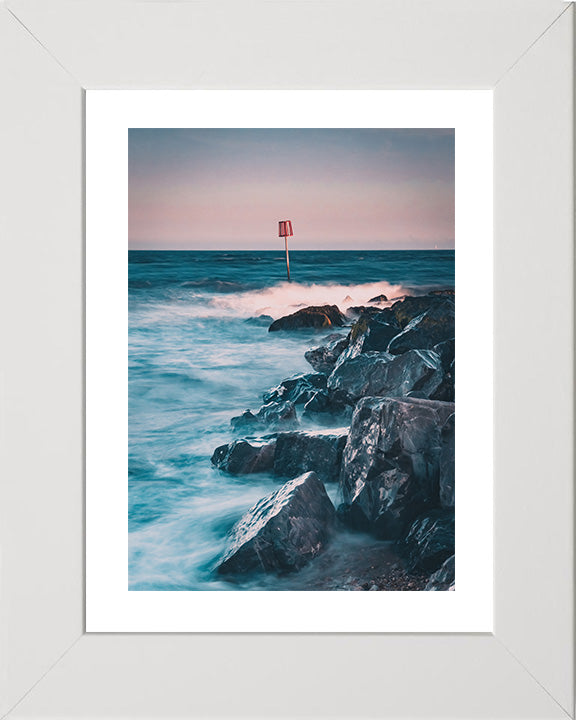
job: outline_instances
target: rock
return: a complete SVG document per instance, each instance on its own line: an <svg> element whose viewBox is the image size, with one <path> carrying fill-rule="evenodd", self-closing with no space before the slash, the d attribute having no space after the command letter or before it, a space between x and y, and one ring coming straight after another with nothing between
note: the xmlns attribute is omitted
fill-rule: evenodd
<svg viewBox="0 0 576 720"><path fill-rule="evenodd" d="M231 418L231 426L236 431L248 431L256 433L265 429L264 425L255 414L254 415L248 408L242 415Z"/></svg>
<svg viewBox="0 0 576 720"><path fill-rule="evenodd" d="M445 289L441 289L430 291L428 294L431 296L444 296L451 297L455 298L455 289L453 288L443 288Z"/></svg>
<svg viewBox="0 0 576 720"><path fill-rule="evenodd" d="M448 418L442 428L441 434L440 472L439 479L440 485L439 492L440 502L443 507L452 509L455 505L455 414L451 414Z"/></svg>
<svg viewBox="0 0 576 720"><path fill-rule="evenodd" d="M402 328L406 327L410 321L433 307L439 306L447 309L450 308L454 311L454 302L453 298L441 296L429 295L424 296L407 296L396 302L388 309Z"/></svg>
<svg viewBox="0 0 576 720"><path fill-rule="evenodd" d="M437 344L454 338L455 332L455 319L454 308L448 300L446 303L437 304L413 319L406 325L403 331L391 340L387 350L393 354L400 354L412 349L431 349Z"/></svg>
<svg viewBox="0 0 576 720"><path fill-rule="evenodd" d="M283 380L280 385L264 394L263 399L265 403L274 402L281 400L288 400L295 404L303 404L309 401L319 389L326 389L327 385L327 378L325 374L321 373L298 374L290 378Z"/></svg>
<svg viewBox="0 0 576 720"><path fill-rule="evenodd" d="M356 528L367 530L380 538L389 540L399 538L416 516L428 507L437 507L439 503L439 485L442 444L442 429L448 417L454 413L454 404L420 399L383 398L367 397L359 401L354 412L347 442L343 453L340 486L342 502L339 512L344 521Z"/></svg>
<svg viewBox="0 0 576 720"><path fill-rule="evenodd" d="M447 372L450 370L451 366L455 359L455 341L453 337L436 345L431 349L438 354L441 360L444 371Z"/></svg>
<svg viewBox="0 0 576 720"><path fill-rule="evenodd" d="M387 296L383 294L380 294L367 301L370 303L376 303L387 302L388 300Z"/></svg>
<svg viewBox="0 0 576 720"><path fill-rule="evenodd" d="M284 317L280 318L272 323L269 328L270 332L281 330L290 330L302 328L322 328L334 326L343 326L347 320L336 305L325 305L323 306L312 306L303 308L294 313Z"/></svg>
<svg viewBox="0 0 576 720"><path fill-rule="evenodd" d="M377 315L381 312L381 308L366 306L350 306L346 311L346 316L350 318L356 318L362 316L372 317Z"/></svg>
<svg viewBox="0 0 576 720"><path fill-rule="evenodd" d="M275 402L273 401L263 405L259 410L256 417L263 425L275 428L292 428L297 427L298 421L295 406L290 400L282 400Z"/></svg>
<svg viewBox="0 0 576 720"><path fill-rule="evenodd" d="M274 474L281 477L294 477L305 472L314 471L323 482L338 482L343 450L348 435L317 434L298 432L293 433L282 433L277 435L273 466Z"/></svg>
<svg viewBox="0 0 576 720"><path fill-rule="evenodd" d="M330 340L327 344L309 350L305 352L304 357L315 370L321 373L329 374L333 369L338 358L348 345L348 337L337 334L333 334L329 336Z"/></svg>
<svg viewBox="0 0 576 720"><path fill-rule="evenodd" d="M258 446L251 444L244 440L237 440L230 444L217 447L211 458L211 463L220 469L235 475L272 471L274 460L275 441Z"/></svg>
<svg viewBox="0 0 576 720"><path fill-rule="evenodd" d="M267 315L263 314L256 317L247 318L244 322L251 325L265 327L270 325L274 321L274 317Z"/></svg>
<svg viewBox="0 0 576 720"><path fill-rule="evenodd" d="M298 569L322 552L333 534L335 523L335 511L323 485L315 473L309 472L289 481L276 491L263 498L247 512L231 530L228 545L217 565L218 573L242 573L256 571L288 572Z"/></svg>
<svg viewBox="0 0 576 720"><path fill-rule="evenodd" d="M381 313L374 317L361 316L358 320L352 327L349 337L348 348L341 354L336 363L335 367L341 364L346 360L366 352L377 351L381 352L386 351L389 344L392 339L402 331L396 322L392 317L392 322L387 322L383 319Z"/></svg>
<svg viewBox="0 0 576 720"><path fill-rule="evenodd" d="M400 356L394 356L384 352L367 352L346 360L336 367L328 379L328 390L336 399L351 404L363 396L418 397L429 398L441 384L443 377L440 359L435 352L423 350L413 350Z"/></svg>
<svg viewBox="0 0 576 720"><path fill-rule="evenodd" d="M405 538L396 543L397 550L405 557L409 571L418 571L435 572L450 556L454 555L455 535L455 524L454 511L450 509L435 509L427 512L418 517L411 526Z"/></svg>
<svg viewBox="0 0 576 720"><path fill-rule="evenodd" d="M351 412L351 408L343 403L334 399L327 391L317 391L314 395L305 405L303 411L303 417L324 424L331 423L337 420L343 421L350 417Z"/></svg>
<svg viewBox="0 0 576 720"><path fill-rule="evenodd" d="M455 556L453 555L448 558L436 572L432 574L425 588L428 591L445 591L454 589L455 579Z"/></svg>

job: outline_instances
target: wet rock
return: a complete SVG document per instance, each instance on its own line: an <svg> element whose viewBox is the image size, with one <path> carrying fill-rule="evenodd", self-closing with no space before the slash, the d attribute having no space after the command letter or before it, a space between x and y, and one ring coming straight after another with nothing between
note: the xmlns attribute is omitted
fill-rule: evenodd
<svg viewBox="0 0 576 720"><path fill-rule="evenodd" d="M351 415L351 407L335 399L326 391L318 391L313 396L305 405L303 411L303 417L324 424L331 424L336 421L345 422Z"/></svg>
<svg viewBox="0 0 576 720"><path fill-rule="evenodd" d="M262 406L259 410L256 416L260 423L266 426L274 428L284 428L289 429L297 427L298 421L294 403L288 400L283 400L275 402L273 401Z"/></svg>
<svg viewBox="0 0 576 720"><path fill-rule="evenodd" d="M304 356L308 363L318 372L328 374L332 371L339 357L348 345L348 337L338 334L333 334L329 336L329 343L309 350L305 352Z"/></svg>
<svg viewBox="0 0 576 720"><path fill-rule="evenodd" d="M321 373L310 373L308 374L300 374L287 379L283 380L280 385L264 394L263 399L265 403L274 402L287 400L295 404L303 404L309 401L319 389L325 389L327 386L327 378L325 374Z"/></svg>
<svg viewBox="0 0 576 720"><path fill-rule="evenodd" d="M392 339L388 347L388 352L395 354L400 354L412 349L430 349L439 343L454 338L455 330L455 317L453 308L437 305L418 316L408 323L402 332Z"/></svg>
<svg viewBox="0 0 576 720"><path fill-rule="evenodd" d="M343 326L347 320L336 305L325 305L323 306L312 306L304 308L292 314L280 318L272 323L269 328L270 332L281 330L291 330L303 328L323 328L335 326Z"/></svg>
<svg viewBox="0 0 576 720"><path fill-rule="evenodd" d="M291 480L276 491L262 499L248 511L232 529L227 548L216 566L219 573L241 573L259 571L289 572L300 568L323 551L334 532L335 520L335 511L323 485L315 473L310 472Z"/></svg>
<svg viewBox="0 0 576 720"><path fill-rule="evenodd" d="M264 430L265 428L264 424L259 419L259 418L248 409L242 415L233 417L230 422L233 429L239 432L245 432L256 433Z"/></svg>
<svg viewBox="0 0 576 720"><path fill-rule="evenodd" d="M381 311L381 309L376 307L370 306L350 306L346 311L346 316L352 319L357 318L361 316L372 317L378 315Z"/></svg>
<svg viewBox="0 0 576 720"><path fill-rule="evenodd" d="M343 502L339 509L342 519L353 527L366 530L383 539L399 538L416 516L428 507L437 507L439 503L441 453L443 449L441 431L448 417L454 413L454 404L420 399L383 398L367 397L359 401L354 412L347 442L343 453L340 487Z"/></svg>
<svg viewBox="0 0 576 720"><path fill-rule="evenodd" d="M397 550L406 558L407 566L410 571L418 570L435 573L450 556L454 555L455 537L455 524L454 511L450 509L437 509L428 511L417 518L411 526L405 538L396 543Z"/></svg>
<svg viewBox="0 0 576 720"><path fill-rule="evenodd" d="M455 288L445 288L443 289L434 290L427 293L431 296L439 296L450 297L455 298Z"/></svg>
<svg viewBox="0 0 576 720"><path fill-rule="evenodd" d="M418 397L429 398L437 389L443 380L443 373L439 356L431 351L412 350L400 356L394 356L384 352L367 352L346 360L336 367L328 379L328 389L335 399L351 404L363 396Z"/></svg>
<svg viewBox="0 0 576 720"><path fill-rule="evenodd" d="M439 493L441 505L446 508L453 508L455 505L455 414L451 414L446 421L441 430L440 477L439 475L440 487Z"/></svg>
<svg viewBox="0 0 576 720"><path fill-rule="evenodd" d="M447 311L454 310L454 302L453 298L441 296L429 295L424 296L407 296L395 303L388 309L402 328L405 328L412 320L433 307L440 307Z"/></svg>
<svg viewBox="0 0 576 720"><path fill-rule="evenodd" d="M294 477L305 472L314 471L323 482L337 482L339 478L343 449L347 439L347 434L318 434L298 432L292 433L282 433L277 435L273 466L274 474L281 477Z"/></svg>
<svg viewBox="0 0 576 720"><path fill-rule="evenodd" d="M244 440L237 440L232 443L218 447L214 452L211 459L212 464L218 468L234 475L271 471L273 469L274 459L275 442L258 445L251 444Z"/></svg>
<svg viewBox="0 0 576 720"><path fill-rule="evenodd" d="M268 315L263 314L258 316L247 318L244 322L247 324L257 326L266 327L270 325L274 321L273 317Z"/></svg>
<svg viewBox="0 0 576 720"><path fill-rule="evenodd" d="M387 296L383 294L380 294L367 301L370 303L378 303L387 302L388 300Z"/></svg>
<svg viewBox="0 0 576 720"><path fill-rule="evenodd" d="M428 591L446 591L454 589L455 581L455 556L453 555L448 558L436 572L432 574L425 588Z"/></svg>
<svg viewBox="0 0 576 720"><path fill-rule="evenodd" d="M380 315L370 318L362 315L359 319L352 327L349 338L348 346L338 359L334 367L337 367L347 360L357 356L362 353L374 351L382 352L386 351L389 344L392 339L401 332L400 327L392 317L392 322L385 322Z"/></svg>
<svg viewBox="0 0 576 720"><path fill-rule="evenodd" d="M449 371L455 359L455 342L454 338L451 338L435 345L432 350L438 354L441 360L443 368L445 372Z"/></svg>

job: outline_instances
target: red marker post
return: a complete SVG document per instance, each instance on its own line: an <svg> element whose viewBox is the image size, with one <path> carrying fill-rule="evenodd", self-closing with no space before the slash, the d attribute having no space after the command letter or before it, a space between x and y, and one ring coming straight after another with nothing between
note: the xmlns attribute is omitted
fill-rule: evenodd
<svg viewBox="0 0 576 720"><path fill-rule="evenodd" d="M279 237L284 237L285 239L286 260L287 272L287 277L289 283L290 281L289 254L288 249L287 239L289 236L293 236L292 224L290 220L286 220L284 221L279 221Z"/></svg>

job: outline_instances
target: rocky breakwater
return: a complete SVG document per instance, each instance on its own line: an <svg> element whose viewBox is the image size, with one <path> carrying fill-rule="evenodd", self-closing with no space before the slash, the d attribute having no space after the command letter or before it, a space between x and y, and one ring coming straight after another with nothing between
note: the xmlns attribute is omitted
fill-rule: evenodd
<svg viewBox="0 0 576 720"><path fill-rule="evenodd" d="M305 308L271 323L269 331L340 327L344 332L328 335L322 344L304 353L315 372L289 377L263 395L264 404L255 414L248 410L231 421L237 439L216 449L211 461L219 470L233 474L266 473L278 478L291 478L284 486L252 507L233 529L227 550L219 564L219 572L281 571L296 570L322 551L333 535L346 527L365 534L370 543L383 542L401 557L401 573L407 573L406 588L414 587L410 575L428 590L454 590L454 444L455 422L454 389L454 293L448 290L421 296L407 296L385 307L357 306L346 318L335 305ZM340 490L337 525L327 503L333 508L322 483L337 483ZM318 425L333 426L346 425L340 430L320 430ZM381 295L367 302L388 302ZM377 587L389 587L386 582L377 582Z"/></svg>

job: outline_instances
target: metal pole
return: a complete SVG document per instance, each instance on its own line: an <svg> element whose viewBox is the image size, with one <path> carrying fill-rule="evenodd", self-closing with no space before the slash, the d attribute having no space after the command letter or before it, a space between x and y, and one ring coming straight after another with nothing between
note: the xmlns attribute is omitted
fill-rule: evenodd
<svg viewBox="0 0 576 720"><path fill-rule="evenodd" d="M288 250L287 235L285 235L285 244L286 256L287 276L288 282L291 282L290 277L289 256Z"/></svg>

